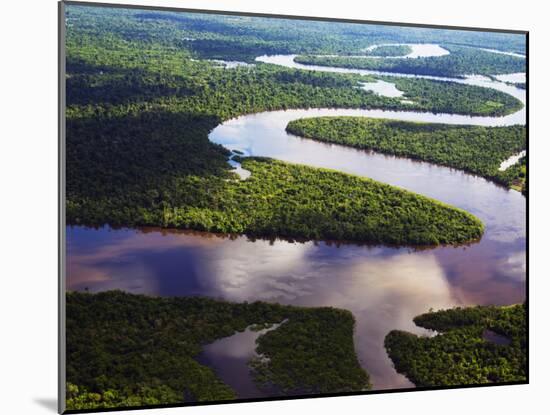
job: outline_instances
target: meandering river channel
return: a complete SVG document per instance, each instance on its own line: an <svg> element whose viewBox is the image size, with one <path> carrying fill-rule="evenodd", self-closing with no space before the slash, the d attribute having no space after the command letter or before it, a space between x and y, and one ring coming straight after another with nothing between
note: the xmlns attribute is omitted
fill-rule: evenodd
<svg viewBox="0 0 550 415"><path fill-rule="evenodd" d="M211 132L210 140L250 156L266 156L285 161L335 169L352 174L368 177L437 199L473 213L486 224L486 232L480 242L467 246L421 250L318 242L294 243L283 241L248 240L245 236L225 238L206 233L162 230L153 228L125 229L67 227L67 289L98 291L111 289L165 296L201 295L235 301L260 300L307 306L333 306L350 310L356 317L355 344L361 365L369 372L375 389L414 387L405 377L396 373L383 347L384 336L393 328L424 334L424 330L414 326L411 318L428 310L475 304L509 304L525 300L526 250L526 200L520 193L500 187L484 179L449 168L304 139L285 133L285 127L290 120L325 115L351 115L458 124L495 125L525 124L525 109L504 117L479 117L399 111L320 109L304 109L258 113L226 121ZM260 396L252 382L242 380L243 368L253 351L254 335L238 335L221 340L225 347L209 347L204 359L211 363L222 379L236 390L241 398ZM443 79L499 89L525 102L525 90L483 77L472 76L465 79ZM258 61L311 70L362 73L376 72L300 65L293 62L293 55L258 57ZM216 355L242 349L225 362ZM392 76L411 76L387 73Z"/></svg>

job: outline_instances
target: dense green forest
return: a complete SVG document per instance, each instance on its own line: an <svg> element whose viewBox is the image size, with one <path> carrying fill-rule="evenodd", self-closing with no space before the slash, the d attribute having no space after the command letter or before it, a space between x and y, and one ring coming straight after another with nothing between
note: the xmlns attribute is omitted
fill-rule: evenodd
<svg viewBox="0 0 550 415"><path fill-rule="evenodd" d="M295 62L305 64L374 70L387 72L406 73L418 75L424 75L450 77L461 77L470 74L492 75L525 72L525 58L503 54L499 54L475 48L450 45L441 45L451 53L443 56L423 57L411 59L382 59L339 56L299 55L294 58Z"/></svg>
<svg viewBox="0 0 550 415"><path fill-rule="evenodd" d="M525 126L493 127L450 125L357 117L317 117L291 121L287 126L287 131L293 134L321 141L355 147L439 164L471 172L505 185L521 190L525 169L524 159L504 171L499 171L500 163L526 149L526 131Z"/></svg>
<svg viewBox="0 0 550 415"><path fill-rule="evenodd" d="M412 52L412 48L408 45L381 45L373 48L369 50L365 51L365 55L369 56L384 57L389 57L404 56L409 54Z"/></svg>
<svg viewBox="0 0 550 415"><path fill-rule="evenodd" d="M354 321L353 315L348 311L325 308L318 309L305 309L275 330L268 332L259 338L257 350L261 357L254 359L251 363L256 382L262 387L266 387L273 394L273 385L277 386L278 394L308 394L361 391L371 388L368 376L358 364L353 341Z"/></svg>
<svg viewBox="0 0 550 415"><path fill-rule="evenodd" d="M501 116L516 112L523 107L521 101L510 95L494 89L461 84L447 81L436 81L424 79L400 77L389 77L381 76L377 78L394 84L397 89L404 92L403 96L397 99L401 101L404 97L407 101L408 110L419 108L435 113L451 113L487 116ZM454 103L449 101L450 96L456 98Z"/></svg>
<svg viewBox="0 0 550 415"><path fill-rule="evenodd" d="M522 104L507 94L485 88L417 79L393 80L415 103L406 105L398 98L383 97L359 88L359 82L374 78L295 70L265 64L231 69L220 68L210 62L193 60L193 51L149 36L149 31L137 32L132 19L121 19L108 34L87 23L80 27L78 18L70 17L67 38L67 220L69 224L153 225L250 234L254 236L300 238L339 238L364 242L422 244L462 242L478 238L483 230L480 223L468 214L373 182L328 172L264 160L247 160L255 178L242 182L234 181L227 162L228 152L208 140L208 132L222 121L242 114L275 109L318 107L349 107L399 109L492 115L510 113ZM360 197L356 202L349 201L344 189L352 191ZM282 177L293 177L293 182L283 182ZM296 177L297 172L304 172L304 177ZM175 24L170 20L160 26Z"/></svg>
<svg viewBox="0 0 550 415"><path fill-rule="evenodd" d="M266 54L312 53L323 54L358 54L368 46L387 43L436 43L464 45L525 53L525 37L504 33L479 32L362 24L356 24L289 19L265 18L194 13L185 13L132 9L119 9L71 5L67 7L67 23L70 28L77 28L82 34L111 33L116 26L118 35L129 41L157 42L190 50L196 58L201 58L252 61L256 56Z"/></svg>
<svg viewBox="0 0 550 415"><path fill-rule="evenodd" d="M420 337L403 331L392 331L386 336L385 346L398 372L404 374L417 386L437 386L478 384L525 381L527 365L526 314L526 304L502 307L492 306L480 306L468 308L460 308L428 313L416 317L414 321L417 325L429 329L435 330L439 333L432 337Z"/></svg>
<svg viewBox="0 0 550 415"><path fill-rule="evenodd" d="M520 101L505 93L492 89L454 83L412 78L390 78L412 103L402 103L401 99L380 96L360 88L360 83L387 78L349 74L303 71L265 64L223 70L213 62L192 60L189 51L157 43L131 42L125 41L116 36L97 35L92 37L69 31L67 43L67 101L70 118L100 113L121 114L131 111L141 111L146 102L149 110L169 108L174 111L184 110L215 115L226 118L245 113L281 108L331 106L335 107L396 109L480 115L503 115L517 111L522 105Z"/></svg>
<svg viewBox="0 0 550 415"><path fill-rule="evenodd" d="M258 351L270 361L262 364L262 374L256 376L264 384L269 384L283 394L296 390L312 392L336 392L366 389L370 387L368 374L359 366L353 344L354 317L347 311L331 308L304 308L259 302L249 303L234 303L197 297L159 298L112 291L95 294L71 292L67 294L67 408L71 410L181 403L195 401L216 401L236 398L234 391L220 380L211 369L198 363L195 359L204 345L242 330L253 324L273 324L288 320L278 328L258 338Z"/></svg>
<svg viewBox="0 0 550 415"><path fill-rule="evenodd" d="M93 173L91 181L106 179L103 189L89 187L87 181L83 180L80 194L86 193L90 196L75 197L67 202L67 219L69 223L128 225L154 225L226 233L244 233L248 235L273 238L341 240L402 245L431 245L443 243L461 243L479 239L483 232L483 224L468 213L433 200L367 179L327 170L288 164L269 159L245 158L242 166L253 173L248 180L230 179L228 174L218 176L210 174L202 175L174 172L171 168L171 154L178 154L171 151L155 177L148 169L148 176L142 178L142 161L136 163L126 176L117 175L114 182L109 175ZM215 169L217 164L195 159L197 169ZM125 192L117 191L119 180L123 180ZM139 146L137 150L145 155L150 149ZM193 162L185 166L193 169ZM111 169L117 172L115 163Z"/></svg>

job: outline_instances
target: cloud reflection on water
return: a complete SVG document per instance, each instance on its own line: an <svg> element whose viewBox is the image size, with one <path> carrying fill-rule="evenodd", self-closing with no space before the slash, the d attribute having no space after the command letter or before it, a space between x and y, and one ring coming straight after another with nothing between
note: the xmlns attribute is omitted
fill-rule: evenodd
<svg viewBox="0 0 550 415"><path fill-rule="evenodd" d="M521 249L509 254L507 250L499 250L494 241L487 240L475 245L476 249L445 247L422 251L412 249L347 245L340 247L323 243L294 243L283 241L249 240L245 237L221 238L209 234L172 231L142 233L134 230L119 230L75 228L68 230L68 288L81 290L88 286L92 292L118 288L131 292L165 296L201 295L241 302L260 300L305 306L332 306L350 310L356 318L355 344L361 362L371 375L376 388L391 388L410 387L410 383L393 369L383 346L384 337L390 330L399 329L427 335L424 330L413 325L412 318L431 309L441 309L463 304L521 302L524 283L518 276L525 272Z"/></svg>
<svg viewBox="0 0 550 415"><path fill-rule="evenodd" d="M416 327L412 321L413 317L427 311L431 308L440 309L458 305L444 271L433 253L416 253L393 249L371 249L364 247L348 246L344 249L309 243L296 245L282 242L271 245L255 243L252 247L240 243L227 246L228 251L220 250L211 251L207 262L209 266L203 270L202 278L209 278L208 287L215 287L217 295L237 301L260 299L309 306L332 306L350 310L357 319L355 341L360 360L371 375L377 388L411 387L411 383L394 371L383 346L384 337L392 329L408 330L420 334L428 334L425 330Z"/></svg>

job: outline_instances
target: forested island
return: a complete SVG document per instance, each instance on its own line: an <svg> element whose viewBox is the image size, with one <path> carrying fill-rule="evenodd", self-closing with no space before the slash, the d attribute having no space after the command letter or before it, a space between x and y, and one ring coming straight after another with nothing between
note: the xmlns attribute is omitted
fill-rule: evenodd
<svg viewBox="0 0 550 415"><path fill-rule="evenodd" d="M319 117L294 120L288 124L286 130L292 134L320 141L338 144L425 161L459 169L473 173L518 190L522 190L525 177L525 157L502 172L499 168L502 162L526 149L527 141L525 127L520 125L501 127L465 126L415 122L359 117Z"/></svg>
<svg viewBox="0 0 550 415"><path fill-rule="evenodd" d="M462 77L472 74L477 74L489 76L497 74L503 74L525 72L525 58L492 52L485 50L455 45L443 44L442 46L450 52L448 55L432 57L421 57L413 59L387 59L338 56L306 55L299 55L294 58L295 62L303 64L373 70L379 71L447 77Z"/></svg>
<svg viewBox="0 0 550 415"><path fill-rule="evenodd" d="M251 303L235 303L198 297L162 298L130 294L119 291L110 291L95 294L72 292L67 293L67 406L68 410L108 408L226 400L236 398L235 392L218 378L211 369L198 363L196 359L202 346L220 338L229 336L254 324L267 325L285 322L275 330L270 331L258 339L258 351L265 359L251 363L259 385L267 385L281 395L296 393L332 393L370 389L369 375L359 366L353 343L354 317L350 312L329 307L307 308L257 302Z"/></svg>
<svg viewBox="0 0 550 415"><path fill-rule="evenodd" d="M509 306L479 306L467 308L460 308L426 313L414 318L415 325L438 332L434 337L423 337L400 331L392 331L386 336L385 346L398 372L404 374L417 386L469 385L505 382L521 382L526 380L527 362L526 313L526 304Z"/></svg>
<svg viewBox="0 0 550 415"><path fill-rule="evenodd" d="M416 195L375 181L328 170L288 164L269 159L245 158L242 166L253 173L248 180L225 179L214 176L188 176L169 182L169 193L157 186L143 193L137 188L134 192L116 197L106 195L91 203L85 199L68 203L68 216L72 221L90 223L100 225L106 221L115 225L160 225L164 227L191 229L223 233L242 233L257 237L280 237L290 239L340 240L398 245L429 245L463 243L479 239L483 232L483 224L471 214L420 195Z"/></svg>

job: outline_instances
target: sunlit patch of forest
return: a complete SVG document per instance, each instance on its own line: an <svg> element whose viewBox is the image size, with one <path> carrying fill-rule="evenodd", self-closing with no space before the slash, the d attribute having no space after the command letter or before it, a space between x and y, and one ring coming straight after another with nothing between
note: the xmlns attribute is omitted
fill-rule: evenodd
<svg viewBox="0 0 550 415"><path fill-rule="evenodd" d="M473 241L482 236L483 224L468 213L433 200L371 180L332 171L259 158L242 159L243 167L253 173L248 180L239 180L225 168L225 150L211 145L206 140L183 141L180 133L173 140L166 134L157 139L157 134L172 123L181 122L181 129L188 127L187 118L168 115L163 118L131 118L122 126L117 119L117 128L104 121L102 129L117 133L118 140L104 139L100 152L89 152L90 157L102 157L103 161L101 168L92 160L83 164L87 166L79 181L68 183L67 191L74 195L67 203L67 219L69 223L128 225L154 225L226 233L244 233L251 236L309 239L341 240L402 245L430 245ZM85 150L91 142L88 136L74 132L83 143L74 149ZM138 130L140 135L150 130L150 140L138 143L133 133ZM203 158L188 156L202 150ZM66 168L70 171L75 167L69 163ZM80 178L76 170L72 178Z"/></svg>
<svg viewBox="0 0 550 415"><path fill-rule="evenodd" d="M411 46L407 45L381 45L373 48L364 52L366 56L387 57L406 56L404 55L411 54L412 50Z"/></svg>

